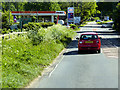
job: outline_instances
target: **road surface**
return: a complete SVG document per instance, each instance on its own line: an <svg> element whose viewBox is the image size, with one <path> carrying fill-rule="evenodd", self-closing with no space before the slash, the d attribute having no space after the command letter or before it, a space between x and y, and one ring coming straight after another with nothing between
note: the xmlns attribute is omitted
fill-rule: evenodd
<svg viewBox="0 0 120 90"><path fill-rule="evenodd" d="M98 33L101 38L102 36L102 52L99 54L95 53L91 53L87 52L80 54L78 54L77 50L77 45L78 41L76 39L72 41L65 51L61 57L60 61L49 74L45 75L44 76L37 79L35 82L28 87L33 88L118 88L118 47L120 47L120 45L118 41L120 39L119 35L109 28L101 28L101 25L96 25L96 23L94 22L89 22L86 26L81 28L81 30L76 33L78 33L78 37L81 33L81 32L88 31L93 31Z"/></svg>

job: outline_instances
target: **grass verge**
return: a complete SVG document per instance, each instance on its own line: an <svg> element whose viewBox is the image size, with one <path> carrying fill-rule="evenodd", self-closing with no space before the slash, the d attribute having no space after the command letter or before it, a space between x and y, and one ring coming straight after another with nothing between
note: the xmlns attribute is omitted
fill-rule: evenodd
<svg viewBox="0 0 120 90"><path fill-rule="evenodd" d="M112 21L113 20L109 20L107 21L97 22L97 24L104 24Z"/></svg>
<svg viewBox="0 0 120 90"><path fill-rule="evenodd" d="M26 86L31 81L39 75L41 75L41 73L45 67L47 67L59 54L67 45L69 43L70 43L72 38L75 34L73 31L66 28L66 27L59 26L54 26L47 29L43 29L39 30L38 35L36 38L37 34L32 38L34 39L28 38L29 37L25 34L22 34L11 39L6 40L5 38L2 42L3 49L2 58L2 88L21 88ZM32 41L33 42L35 43L36 39L37 39L42 36L43 41L36 45L33 45ZM52 37L49 36L53 35L52 36ZM60 33L61 32L63 33Z"/></svg>
<svg viewBox="0 0 120 90"><path fill-rule="evenodd" d="M80 26L80 27L84 27L87 23L88 22L83 22Z"/></svg>
<svg viewBox="0 0 120 90"><path fill-rule="evenodd" d="M2 87L2 65L1 67L2 63L2 38L0 38L0 87Z"/></svg>

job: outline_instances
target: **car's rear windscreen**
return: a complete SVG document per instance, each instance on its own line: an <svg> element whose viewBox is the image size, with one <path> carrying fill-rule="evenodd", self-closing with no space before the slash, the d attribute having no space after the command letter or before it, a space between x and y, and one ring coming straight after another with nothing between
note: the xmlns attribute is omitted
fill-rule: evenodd
<svg viewBox="0 0 120 90"><path fill-rule="evenodd" d="M84 40L93 39L98 39L98 36L96 35L91 34L87 34L85 35L81 35L80 39Z"/></svg>

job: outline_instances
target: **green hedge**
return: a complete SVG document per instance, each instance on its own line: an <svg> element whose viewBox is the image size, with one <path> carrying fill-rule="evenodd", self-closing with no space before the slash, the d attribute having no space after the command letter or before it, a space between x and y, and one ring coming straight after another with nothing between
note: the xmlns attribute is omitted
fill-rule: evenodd
<svg viewBox="0 0 120 90"><path fill-rule="evenodd" d="M80 27L82 27L86 25L87 23L87 21L84 21L81 25L80 23Z"/></svg>
<svg viewBox="0 0 120 90"><path fill-rule="evenodd" d="M98 17L91 17L89 20L93 21L100 20L100 18Z"/></svg>
<svg viewBox="0 0 120 90"><path fill-rule="evenodd" d="M72 29L67 29L66 26L59 25L55 25L47 28L41 28L37 31L32 30L26 35L27 34L22 34L13 38L14 39L7 40L3 40L2 43L3 50L2 61L2 88L22 88L26 86L31 81L39 75L41 75L42 70L52 62L66 45L70 42L72 38L75 34Z"/></svg>
<svg viewBox="0 0 120 90"><path fill-rule="evenodd" d="M6 29L8 28L5 28L1 30L1 33L4 34L8 34L10 32Z"/></svg>
<svg viewBox="0 0 120 90"><path fill-rule="evenodd" d="M115 9L113 15L114 25L114 29L120 33L120 4L119 2L116 6L116 11Z"/></svg>
<svg viewBox="0 0 120 90"><path fill-rule="evenodd" d="M21 29L19 29L15 30L17 29L10 30L12 29L2 28L4 29L0 29L0 33L2 34L6 34L14 32L21 32Z"/></svg>
<svg viewBox="0 0 120 90"><path fill-rule="evenodd" d="M112 22L112 20L108 20L108 21L97 22L97 24L104 24L110 22Z"/></svg>
<svg viewBox="0 0 120 90"><path fill-rule="evenodd" d="M74 24L70 24L70 28L77 30L78 28L78 26Z"/></svg>
<svg viewBox="0 0 120 90"><path fill-rule="evenodd" d="M44 29L44 27L47 28L48 26L52 26L56 23L48 22L41 22L40 24Z"/></svg>
<svg viewBox="0 0 120 90"><path fill-rule="evenodd" d="M28 24L24 24L23 27L25 29L27 30L25 31L34 30L35 30L41 27L39 23L29 22Z"/></svg>
<svg viewBox="0 0 120 90"><path fill-rule="evenodd" d="M26 31L38 29L41 27L46 28L49 26L53 26L55 24L51 22L41 22L37 23L33 22L29 22L28 24L24 24L23 27L25 30L26 28Z"/></svg>

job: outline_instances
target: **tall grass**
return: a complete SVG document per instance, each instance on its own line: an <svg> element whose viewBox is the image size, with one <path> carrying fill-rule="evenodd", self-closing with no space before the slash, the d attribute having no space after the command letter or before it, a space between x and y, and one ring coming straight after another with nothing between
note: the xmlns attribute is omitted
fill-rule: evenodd
<svg viewBox="0 0 120 90"><path fill-rule="evenodd" d="M35 32L33 31L31 31L27 34L23 34L19 36L17 36L11 39L5 40L3 40L2 44L3 48L2 61L2 87L5 88L20 88L25 86L32 80L39 75L41 75L42 70L50 64L54 59L60 53L63 48L67 46L67 45L71 40L71 38L76 34L71 30L66 28L66 27L59 25L55 25L46 29L42 28Z"/></svg>

